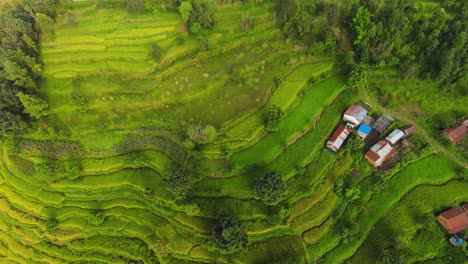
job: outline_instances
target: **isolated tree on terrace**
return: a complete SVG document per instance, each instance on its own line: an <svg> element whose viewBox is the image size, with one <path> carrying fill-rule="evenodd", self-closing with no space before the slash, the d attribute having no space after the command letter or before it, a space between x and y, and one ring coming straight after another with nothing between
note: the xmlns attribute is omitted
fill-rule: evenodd
<svg viewBox="0 0 468 264"><path fill-rule="evenodd" d="M185 168L180 166L175 166L172 170L170 177L166 179L166 182L168 186L169 191L174 195L177 200L180 200L186 197L190 191L193 185L191 177L189 173Z"/></svg>
<svg viewBox="0 0 468 264"><path fill-rule="evenodd" d="M188 137L196 143L199 144L204 144L212 142L215 138L217 133L216 129L213 126L209 125L204 126L200 123L196 125L192 125L188 128L187 133Z"/></svg>
<svg viewBox="0 0 468 264"><path fill-rule="evenodd" d="M222 217L217 220L217 224L213 230L213 239L214 245L221 253L226 254L231 254L247 248L248 244L247 236L245 228L239 220L235 218L231 217Z"/></svg>
<svg viewBox="0 0 468 264"><path fill-rule="evenodd" d="M270 205L274 205L278 203L285 198L286 185L282 178L278 173L274 172L269 172L259 177L256 182L254 188L255 193L259 196L261 200Z"/></svg>
<svg viewBox="0 0 468 264"><path fill-rule="evenodd" d="M265 117L265 125L267 130L270 131L274 131L278 130L281 126L284 113L279 106L275 105L271 105L268 109L268 111Z"/></svg>

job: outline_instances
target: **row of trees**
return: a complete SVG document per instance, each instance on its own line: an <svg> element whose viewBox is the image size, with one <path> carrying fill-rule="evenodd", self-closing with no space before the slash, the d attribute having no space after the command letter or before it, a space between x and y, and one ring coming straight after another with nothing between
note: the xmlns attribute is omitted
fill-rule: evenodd
<svg viewBox="0 0 468 264"><path fill-rule="evenodd" d="M27 126L28 117L39 118L43 116L47 107L47 103L41 99L35 96L38 81L42 74L42 66L40 61L39 38L39 34L42 32L50 33L53 23L52 17L55 17L55 12L56 0L22 0L19 5L9 6L4 12L0 20L0 48L2 51L0 54L0 131L1 135L22 132Z"/></svg>

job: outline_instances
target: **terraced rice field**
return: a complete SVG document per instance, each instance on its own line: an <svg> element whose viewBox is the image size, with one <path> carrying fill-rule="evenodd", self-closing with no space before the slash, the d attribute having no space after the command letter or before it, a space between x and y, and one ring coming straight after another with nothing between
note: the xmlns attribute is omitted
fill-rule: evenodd
<svg viewBox="0 0 468 264"><path fill-rule="evenodd" d="M44 78L39 91L50 103L50 113L45 121L34 123L34 129L20 141L2 141L0 156L0 258L12 263L309 263L320 260L324 263L340 263L350 259L355 264L366 258L372 264L377 257L367 253L373 228L392 215L406 215L402 208L425 188L439 189L449 184L461 189L468 187L466 180L458 179L461 167L440 154L431 153L395 170L380 192L373 192L377 177L366 162L357 158L348 148L339 155L334 155L322 148L348 105L360 99L355 92L347 87L342 76L335 72L333 58L308 57L296 46L286 43L272 23L271 5L245 6L239 4L216 7L217 25L207 39L219 43L207 50L201 49L199 41L187 33L175 11L167 11L157 15L129 15L124 10L99 8L91 1L71 4L58 18L54 36L43 42ZM208 246L215 218L221 214L237 216L247 229L250 246L247 252L225 257ZM195 184L191 201L175 202L164 181L174 165L197 162L204 174L194 171ZM253 186L257 177L268 171L278 171L287 182L286 201L276 206L267 206L254 195ZM199 123L214 125L218 130L217 139L196 151L187 151L183 144L187 125ZM270 104L279 104L286 113L283 126L275 133L266 133L262 118ZM335 181L344 176L350 179L346 186L357 186L363 191L358 199L350 201L335 189ZM254 86L238 85L229 78L232 72L250 66L254 74L248 77ZM246 34L238 26L242 12L248 12L257 18L254 30ZM154 42L164 49L161 63L154 62L148 55ZM441 203L434 198L433 208L468 199L466 191ZM75 180L66 176L72 166L80 166L81 172ZM75 93L86 99L84 106L77 105L72 98ZM60 169L45 172L41 164L49 163ZM434 226L434 236L441 241L444 234ZM432 257L415 254L415 260ZM351 175L358 167L360 174ZM313 77L320 81L308 82Z"/></svg>

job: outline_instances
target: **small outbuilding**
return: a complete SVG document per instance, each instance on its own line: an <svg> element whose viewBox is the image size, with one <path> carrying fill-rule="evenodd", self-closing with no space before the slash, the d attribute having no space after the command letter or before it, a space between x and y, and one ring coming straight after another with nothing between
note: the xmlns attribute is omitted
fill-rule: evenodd
<svg viewBox="0 0 468 264"><path fill-rule="evenodd" d="M412 125L407 125L402 128L401 129L405 135L405 137L407 137L412 134L416 131L416 127Z"/></svg>
<svg viewBox="0 0 468 264"><path fill-rule="evenodd" d="M392 156L395 150L393 146L388 142L385 140L381 140L375 144L367 153L366 151L365 158L375 167L380 167L388 158Z"/></svg>
<svg viewBox="0 0 468 264"><path fill-rule="evenodd" d="M381 116L373 123L372 128L377 131L381 133L383 133L386 129L394 120L394 118L388 115L384 114Z"/></svg>
<svg viewBox="0 0 468 264"><path fill-rule="evenodd" d="M468 217L466 212L465 211L458 208L452 208L450 209L445 211L437 216L437 221L451 234L455 234L463 231L468 228Z"/></svg>
<svg viewBox="0 0 468 264"><path fill-rule="evenodd" d="M399 129L395 129L392 133L388 135L385 139L386 140L391 144L394 145L400 141L405 135L404 132Z"/></svg>
<svg viewBox="0 0 468 264"><path fill-rule="evenodd" d="M363 139L365 139L370 133L372 129L370 126L364 123L363 123L359 126L358 131L358 135Z"/></svg>
<svg viewBox="0 0 468 264"><path fill-rule="evenodd" d="M351 130L346 127L342 125L339 125L327 142L326 147L335 152L337 152L342 146L344 142L347 138L351 132Z"/></svg>
<svg viewBox="0 0 468 264"><path fill-rule="evenodd" d="M365 109L361 106L353 104L346 110L343 116L343 121L348 122L347 126L351 126L353 128L357 126L363 121L367 114L367 110Z"/></svg>
<svg viewBox="0 0 468 264"><path fill-rule="evenodd" d="M455 128L447 128L442 131L445 132L447 136L452 142L457 143L461 141L466 135L468 130L466 126L463 124L461 124L461 125Z"/></svg>

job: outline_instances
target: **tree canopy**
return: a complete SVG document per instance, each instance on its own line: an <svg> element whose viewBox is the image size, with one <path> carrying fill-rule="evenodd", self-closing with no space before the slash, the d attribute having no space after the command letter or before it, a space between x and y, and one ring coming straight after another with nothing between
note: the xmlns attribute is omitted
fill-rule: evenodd
<svg viewBox="0 0 468 264"><path fill-rule="evenodd" d="M271 172L264 174L258 178L255 184L254 188L255 192L265 203L274 205L283 200L285 196L286 186L282 178L278 173L274 172Z"/></svg>
<svg viewBox="0 0 468 264"><path fill-rule="evenodd" d="M247 235L245 228L236 218L230 217L220 217L217 221L217 223L213 230L213 239L215 247L223 254L231 254L247 248L248 244Z"/></svg>

